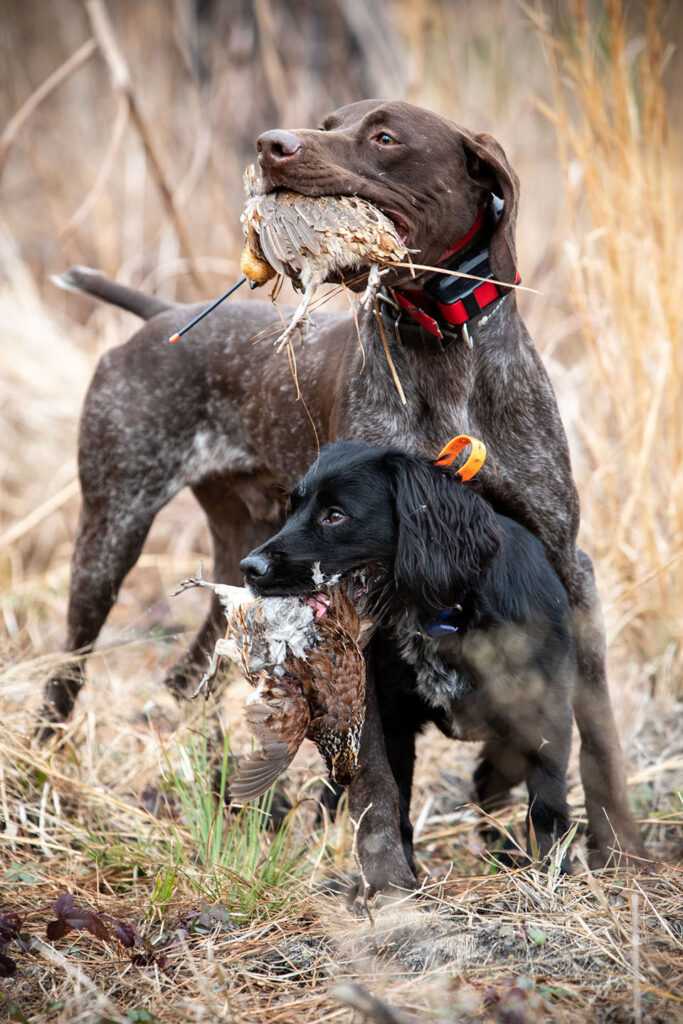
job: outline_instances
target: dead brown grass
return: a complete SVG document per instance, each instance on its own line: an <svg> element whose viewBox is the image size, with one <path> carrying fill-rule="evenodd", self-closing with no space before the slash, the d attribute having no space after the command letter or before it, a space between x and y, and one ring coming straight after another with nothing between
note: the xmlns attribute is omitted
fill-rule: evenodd
<svg viewBox="0 0 683 1024"><path fill-rule="evenodd" d="M124 0L110 9L128 76L112 86L112 66L85 45L96 26L77 0L49 6L30 0L14 6L0 29L0 118L7 123L51 73L79 50L83 64L12 126L9 146L0 145L0 317L4 328L0 348L0 711L5 727L0 746L2 910L32 911L23 928L36 939L30 952L8 947L20 969L0 984L0 1018L36 1021L311 1021L360 1019L332 991L336 981L352 980L419 1021L672 1021L680 1019L682 730L680 713L683 519L681 455L680 190L671 47L681 28L676 6L604 4L541 5L526 13L503 0L459 4L394 0L324 5L322 21L304 4L216 5L210 32L192 21L190 5ZM310 886L353 867L348 822L315 831L309 802L299 808L295 833L306 853L300 873L276 884L262 912L242 916L234 874L213 874L202 864L168 773L203 729L199 708L184 719L161 686L162 675L204 610L200 594L172 603L167 596L208 548L204 525L188 494L163 511L102 637L62 753L37 750L28 739L42 684L60 656L71 547L78 509L75 455L78 410L97 357L132 331L134 319L52 291L46 277L73 262L90 263L145 288L188 299L222 292L238 272L241 172L259 131L276 124L312 124L326 109L370 94L401 95L500 137L521 176L523 191L519 237L524 283L540 291L518 299L550 371L570 438L583 504L582 543L594 554L605 605L616 710L627 744L631 793L657 865L653 874L604 873L559 880L554 874L494 872L481 848L468 795L472 752L430 734L422 740L414 805L417 856L430 898L358 920ZM57 894L69 889L83 906L131 922L156 951L147 964L133 963L129 949L79 931L49 943L44 932ZM308 796L317 756L309 749L291 776L291 794ZM240 683L228 689L222 717L240 747ZM512 829L524 814L521 801L500 817ZM574 817L581 819L581 791L571 794ZM230 914L216 919L208 912L217 902Z"/></svg>
<svg viewBox="0 0 683 1024"><path fill-rule="evenodd" d="M339 896L324 896L318 883L350 867L351 831L345 818L325 832L313 831L310 813L300 810L299 837L307 847L307 861L295 879L282 881L284 907L274 904L245 919L234 899L227 874L214 890L206 870L195 860L187 826L170 789L163 804L152 814L149 790L159 788L166 750L177 763L179 748L201 728L199 721L180 723L177 709L166 696L143 704L135 673L150 676L163 653L151 642L98 656L95 676L109 675L106 687L96 687L76 716L64 752L57 754L35 748L24 739L30 711L18 721L15 700L3 700L3 717L14 720L0 746L0 801L6 826L0 850L4 876L3 912L30 913L21 930L32 939L30 951L9 950L20 969L2 985L6 1008L14 1006L29 1020L80 1021L135 1019L134 1012L161 1021L355 1019L329 994L338 980L353 980L384 1001L424 1019L479 1021L504 1021L518 1003L521 1021L629 1020L676 1021L680 1010L681 872L670 859L682 826L663 783L659 799L648 796L650 850L663 858L649 874L586 871L577 842L577 876L566 880L553 870L486 873L473 810L466 803L471 754L433 736L423 738L422 764L448 756L449 773L423 767L415 797L416 847L425 882L425 898L373 911L372 918L357 919L344 910ZM155 955L142 963L116 941L103 942L84 932L48 943L45 932L58 893L72 891L78 906L132 924ZM662 746L641 736L642 767L630 777L633 790L683 768L681 755L658 761ZM318 757L311 747L291 775L290 795L304 795ZM243 694L237 682L228 693L226 718L235 724ZM521 803L500 816L500 825L510 829L524 817ZM580 792L571 793L575 814L580 815ZM34 674L28 665L21 681L26 688ZM177 841L189 852L179 860Z"/></svg>
<svg viewBox="0 0 683 1024"><path fill-rule="evenodd" d="M682 267L678 209L681 187L675 169L678 138L670 136L663 79L667 53L660 29L665 6L657 2L648 3L642 37L629 40L624 7L615 0L608 0L598 33L584 2L575 2L572 38L553 36L542 16L537 17L553 80L553 101L541 106L556 128L565 185L569 231L566 246L570 292L580 329L582 412L576 426L581 438L579 479L589 477L591 486L583 489L584 537L614 585L609 605L611 641L624 631L626 647L649 659L680 662L680 624L683 611L683 421L680 410L682 321L680 303ZM657 690L656 668L651 686Z"/></svg>

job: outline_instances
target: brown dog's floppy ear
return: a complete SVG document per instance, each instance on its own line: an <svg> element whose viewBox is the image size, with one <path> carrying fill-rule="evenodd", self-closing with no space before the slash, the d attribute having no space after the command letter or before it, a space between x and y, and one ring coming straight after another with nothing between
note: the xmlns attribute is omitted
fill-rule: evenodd
<svg viewBox="0 0 683 1024"><path fill-rule="evenodd" d="M492 236L489 248L490 266L496 278L505 282L515 283L517 269L515 237L519 190L519 179L508 161L503 149L493 136L486 133L473 135L463 131L462 138L468 170L471 178L504 200L504 209L500 220Z"/></svg>

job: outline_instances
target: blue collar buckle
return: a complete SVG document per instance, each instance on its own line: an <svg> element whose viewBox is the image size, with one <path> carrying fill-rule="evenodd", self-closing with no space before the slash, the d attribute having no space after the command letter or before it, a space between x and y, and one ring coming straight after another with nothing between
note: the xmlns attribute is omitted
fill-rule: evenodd
<svg viewBox="0 0 683 1024"><path fill-rule="evenodd" d="M458 605L453 608L447 609L440 613L438 620L428 625L425 630L426 635L433 637L442 636L459 632L458 626L449 625L446 621L454 612L463 610Z"/></svg>

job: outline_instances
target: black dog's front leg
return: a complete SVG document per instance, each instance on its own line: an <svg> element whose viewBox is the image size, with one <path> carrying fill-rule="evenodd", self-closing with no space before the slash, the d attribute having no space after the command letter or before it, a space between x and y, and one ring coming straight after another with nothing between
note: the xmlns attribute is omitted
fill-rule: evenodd
<svg viewBox="0 0 683 1024"><path fill-rule="evenodd" d="M360 862L361 882L366 898L381 892L387 895L398 895L398 890L413 890L416 886L416 878L406 859L401 836L398 788L388 761L372 672L369 667L366 689L366 715L362 736L359 760L361 768L348 790L349 811L357 829L357 849Z"/></svg>
<svg viewBox="0 0 683 1024"><path fill-rule="evenodd" d="M410 818L410 810L415 758L415 738L425 724L433 718L433 712L418 695L415 671L396 653L396 640L380 629L373 638L370 649L372 660L376 692L386 752L390 767L398 788L401 837L405 856L410 868L415 871L413 848L413 830Z"/></svg>
<svg viewBox="0 0 683 1024"><path fill-rule="evenodd" d="M388 762L398 787L400 833L404 856L412 871L416 873L413 845L413 828L410 818L410 808L413 772L415 760L415 734L411 732L399 733L393 732L387 733L382 715L381 715Z"/></svg>

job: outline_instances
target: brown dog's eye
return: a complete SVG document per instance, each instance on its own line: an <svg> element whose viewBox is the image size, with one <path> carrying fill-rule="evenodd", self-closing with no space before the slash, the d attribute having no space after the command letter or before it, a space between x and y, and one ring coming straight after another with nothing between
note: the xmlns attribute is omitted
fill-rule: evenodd
<svg viewBox="0 0 683 1024"><path fill-rule="evenodd" d="M346 519L347 517L345 513L339 509L334 509L334 508L326 511L323 515L321 521L323 525L337 525Z"/></svg>
<svg viewBox="0 0 683 1024"><path fill-rule="evenodd" d="M390 135L386 132L381 132L374 137L374 141L378 142L381 146L392 146L396 144L396 140Z"/></svg>

